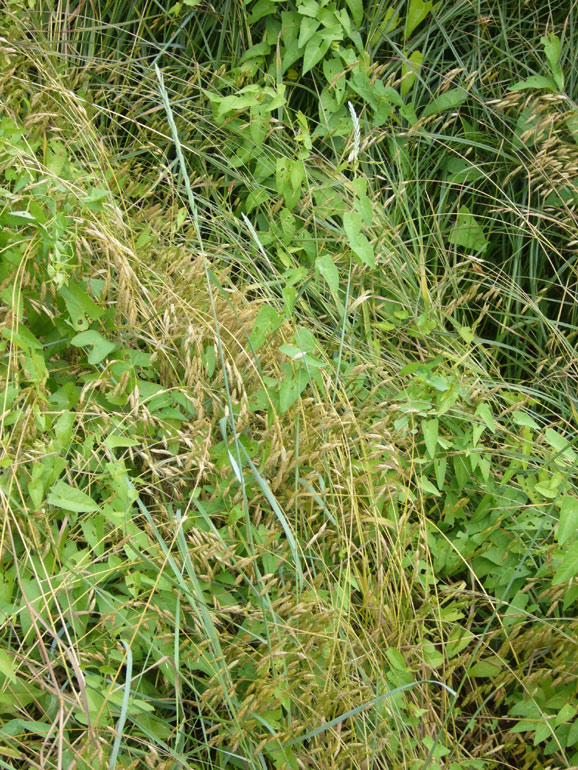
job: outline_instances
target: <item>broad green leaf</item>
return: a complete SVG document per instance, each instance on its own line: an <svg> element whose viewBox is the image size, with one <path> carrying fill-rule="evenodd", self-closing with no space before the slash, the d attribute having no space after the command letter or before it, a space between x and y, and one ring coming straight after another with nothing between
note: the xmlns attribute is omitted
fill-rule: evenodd
<svg viewBox="0 0 578 770"><path fill-rule="evenodd" d="M131 447L140 445L138 441L129 437L116 434L112 434L106 438L104 442L106 446L110 449L119 448L124 448Z"/></svg>
<svg viewBox="0 0 578 770"><path fill-rule="evenodd" d="M12 344L17 346L26 351L43 349L43 344L36 338L34 334L21 324L19 324L17 329L13 329L8 326L3 327L1 334L3 338L9 340Z"/></svg>
<svg viewBox="0 0 578 770"><path fill-rule="evenodd" d="M361 233L362 215L356 212L345 212L343 216L343 222L345 231L352 251L364 262L371 267L375 267L375 261L373 248L363 233Z"/></svg>
<svg viewBox="0 0 578 770"><path fill-rule="evenodd" d="M317 341L313 333L307 328L302 326L298 326L294 335L294 341L299 350L312 354L317 349L318 345Z"/></svg>
<svg viewBox="0 0 578 770"><path fill-rule="evenodd" d="M410 0L405 22L404 33L404 40L408 39L416 27L424 21L430 13L433 7L433 2L430 0L424 2L424 0Z"/></svg>
<svg viewBox="0 0 578 770"><path fill-rule="evenodd" d="M574 463L578 460L576 454L570 446L568 440L563 436L553 429L549 428L545 431L545 441L560 454L565 460Z"/></svg>
<svg viewBox="0 0 578 770"><path fill-rule="evenodd" d="M249 131L252 139L257 147L262 147L266 137L269 126L270 117L267 111L264 110L261 105L251 105L250 112Z"/></svg>
<svg viewBox="0 0 578 770"><path fill-rule="evenodd" d="M284 303L284 310L286 318L291 318L293 314L297 295L297 291L294 285L289 285L284 287L282 291L282 295Z"/></svg>
<svg viewBox="0 0 578 770"><path fill-rule="evenodd" d="M414 51L406 62L403 63L401 73L402 77L401 90L401 96L405 98L412 88L423 63L423 55L421 51Z"/></svg>
<svg viewBox="0 0 578 770"><path fill-rule="evenodd" d="M490 678L494 677L500 673L502 669L501 662L497 657L492 657L494 658L479 661L470 668L468 673L470 677L479 678Z"/></svg>
<svg viewBox="0 0 578 770"><path fill-rule="evenodd" d="M12 657L7 654L4 650L0 649L0 675L7 679L11 682L15 683L17 680L16 673L16 669Z"/></svg>
<svg viewBox="0 0 578 770"><path fill-rule="evenodd" d="M548 61L552 76L559 90L563 90L564 82L563 73L559 62L561 54L561 42L559 37L552 33L548 38L544 37L541 38L541 42L543 46L546 57Z"/></svg>
<svg viewBox="0 0 578 770"><path fill-rule="evenodd" d="M557 539L560 545L562 545L573 538L578 529L578 499L570 496L565 496L561 499L559 524L557 528Z"/></svg>
<svg viewBox="0 0 578 770"><path fill-rule="evenodd" d="M571 747L575 746L578 742L578 718L573 723L568 733L567 740L567 746Z"/></svg>
<svg viewBox="0 0 578 770"><path fill-rule="evenodd" d="M352 15L354 21L357 26L360 26L363 20L364 15L363 0L346 0L347 5L349 8Z"/></svg>
<svg viewBox="0 0 578 770"><path fill-rule="evenodd" d="M318 32L310 39L305 48L303 59L302 74L304 75L312 69L326 54L332 42L331 38L324 32Z"/></svg>
<svg viewBox="0 0 578 770"><path fill-rule="evenodd" d="M388 648L385 653L390 663L395 670L405 672L410 670L407 664L403 655L398 648Z"/></svg>
<svg viewBox="0 0 578 770"><path fill-rule="evenodd" d="M558 87L553 78L544 76L535 75L529 77L523 81L519 81L508 89L511 92L526 90L530 89L537 90L543 90L558 91Z"/></svg>
<svg viewBox="0 0 578 770"><path fill-rule="evenodd" d="M301 349L299 346L290 344L284 344L279 347L279 351L290 358L294 362L301 361L308 365L318 368L322 368L328 365L327 364L315 358Z"/></svg>
<svg viewBox="0 0 578 770"><path fill-rule="evenodd" d="M447 460L444 456L443 458L439 459L434 462L434 467L436 479L437 487L442 490L444 484L447 467Z"/></svg>
<svg viewBox="0 0 578 770"><path fill-rule="evenodd" d="M252 11L247 20L247 24L250 26L254 24L262 18L277 11L275 3L271 0L259 0L252 9Z"/></svg>
<svg viewBox="0 0 578 770"><path fill-rule="evenodd" d="M302 0L297 9L299 14L309 16L313 18L317 17L320 11L320 4L315 0Z"/></svg>
<svg viewBox="0 0 578 770"><path fill-rule="evenodd" d="M258 350L265 341L267 337L277 331L283 323L283 319L271 305L263 305L259 310L250 335L250 341L255 350Z"/></svg>
<svg viewBox="0 0 578 770"><path fill-rule="evenodd" d="M422 421L422 429L427 450L431 458L435 457L436 448L437 444L439 427L439 423L437 419L432 419Z"/></svg>
<svg viewBox="0 0 578 770"><path fill-rule="evenodd" d="M436 97L433 101L428 104L422 113L421 117L424 118L450 110L455 110L468 99L469 95L465 88L456 87Z"/></svg>
<svg viewBox="0 0 578 770"><path fill-rule="evenodd" d="M87 358L88 363L92 365L98 364L117 348L117 345L105 339L100 333L95 330L88 330L76 335L71 340L71 344L76 347L91 347L92 349Z"/></svg>
<svg viewBox="0 0 578 770"><path fill-rule="evenodd" d="M554 586L567 582L578 575L578 541L563 551L558 553L558 555L562 556L562 561L556 572L552 582Z"/></svg>
<svg viewBox="0 0 578 770"><path fill-rule="evenodd" d="M482 403L477 407L475 414L480 417L488 429L494 434L496 429L495 423L490 407L486 404Z"/></svg>
<svg viewBox="0 0 578 770"><path fill-rule="evenodd" d="M489 244L485 237L482 229L477 221L466 205L462 205L458 211L456 223L450 234L449 240L453 244L461 246L466 250L478 253L484 252L487 248Z"/></svg>
<svg viewBox="0 0 578 770"><path fill-rule="evenodd" d="M259 103L261 96L260 89L255 89L251 92L235 95L231 95L223 97L218 97L214 95L208 95L209 99L213 101L217 105L216 118L223 118L230 113L245 110Z"/></svg>
<svg viewBox="0 0 578 770"><path fill-rule="evenodd" d="M82 331L88 329L89 321L95 321L103 315L104 310L94 303L83 286L71 282L67 286L63 286L59 289L59 293L64 300L74 328Z"/></svg>
<svg viewBox="0 0 578 770"><path fill-rule="evenodd" d="M514 411L512 416L514 421L516 425L529 427L535 430L539 430L541 428L538 424L531 416L524 412Z"/></svg>
<svg viewBox="0 0 578 770"><path fill-rule="evenodd" d="M60 452L64 452L68 449L70 442L75 418L75 414L69 410L65 410L62 415L58 418L53 427L55 436L54 449Z"/></svg>
<svg viewBox="0 0 578 770"><path fill-rule="evenodd" d="M307 385L309 378L305 369L301 368L296 371L289 369L281 383L279 390L280 406L280 413L282 414L288 410L299 397Z"/></svg>
<svg viewBox="0 0 578 770"><path fill-rule="evenodd" d="M37 227L48 236L47 230L37 216L31 211L20 210L22 211L10 211L3 213L0 217L0 224L11 226L31 225Z"/></svg>
<svg viewBox="0 0 578 770"><path fill-rule="evenodd" d="M99 510L98 506L89 495L61 480L53 484L47 498L48 503L56 507L69 511L79 513L85 513Z"/></svg>
<svg viewBox="0 0 578 770"><path fill-rule="evenodd" d="M534 490L547 499L554 499L558 496L558 492L561 480L557 474L555 474L547 481L543 481L538 483L534 486Z"/></svg>
<svg viewBox="0 0 578 770"><path fill-rule="evenodd" d="M423 657L426 665L432 668L437 668L443 665L444 661L444 656L440 650L432 642L426 642L422 648Z"/></svg>
<svg viewBox="0 0 578 770"><path fill-rule="evenodd" d="M299 49L300 48L304 47L320 26L320 22L316 19L304 15L301 20L298 42Z"/></svg>
<svg viewBox="0 0 578 770"><path fill-rule="evenodd" d="M327 283L333 295L338 297L339 289L339 272L330 254L325 254L317 258L315 265L317 270Z"/></svg>
<svg viewBox="0 0 578 770"><path fill-rule="evenodd" d="M464 341L470 344L475 341L475 335L471 328L466 326L461 326L463 327L459 327L458 332Z"/></svg>
<svg viewBox="0 0 578 770"><path fill-rule="evenodd" d="M432 494L439 497L441 494L437 487L425 477L421 477L418 481L418 485L421 487L422 491L428 494Z"/></svg>

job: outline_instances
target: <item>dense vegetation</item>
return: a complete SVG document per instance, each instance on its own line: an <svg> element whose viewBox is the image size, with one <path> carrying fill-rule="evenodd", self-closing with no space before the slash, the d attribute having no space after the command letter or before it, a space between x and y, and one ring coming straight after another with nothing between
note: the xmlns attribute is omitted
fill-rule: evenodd
<svg viewBox="0 0 578 770"><path fill-rule="evenodd" d="M0 21L0 498L2 509L0 592L0 768L318 770L568 768L578 765L578 352L578 103L578 20L573 5L559 0L391 0L92 0L9 0Z"/></svg>

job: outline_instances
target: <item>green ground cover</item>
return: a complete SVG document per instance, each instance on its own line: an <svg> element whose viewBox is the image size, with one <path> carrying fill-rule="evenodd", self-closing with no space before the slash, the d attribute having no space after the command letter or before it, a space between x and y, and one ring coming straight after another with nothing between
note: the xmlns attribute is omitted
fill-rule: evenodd
<svg viewBox="0 0 578 770"><path fill-rule="evenodd" d="M306 0L69 1L14 0L0 19L0 560L0 768L106 769L477 770L578 767L578 411L577 307L578 188L577 19L565 2Z"/></svg>

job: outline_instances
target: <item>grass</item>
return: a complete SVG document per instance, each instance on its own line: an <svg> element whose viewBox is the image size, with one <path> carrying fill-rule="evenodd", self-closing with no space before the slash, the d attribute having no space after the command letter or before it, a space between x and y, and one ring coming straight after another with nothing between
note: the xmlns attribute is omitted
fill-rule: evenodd
<svg viewBox="0 0 578 770"><path fill-rule="evenodd" d="M0 366L1 378L0 766L10 768L222 768L417 769L570 768L578 763L576 620L578 541L576 406L574 12L561 3L400 3L354 2L305 8L293 3L163 5L115 2L12 5L0 24L2 37L0 145ZM561 78L564 87L515 86L531 76Z"/></svg>

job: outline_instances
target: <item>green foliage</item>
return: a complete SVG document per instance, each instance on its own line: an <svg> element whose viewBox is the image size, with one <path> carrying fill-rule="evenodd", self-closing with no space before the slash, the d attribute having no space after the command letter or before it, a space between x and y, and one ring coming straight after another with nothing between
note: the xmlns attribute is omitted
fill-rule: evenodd
<svg viewBox="0 0 578 770"><path fill-rule="evenodd" d="M104 767L382 768L570 767L578 764L576 620L578 557L575 252L578 232L575 211L574 11L551 4L526 9L484 1L474 15L468 4L334 0L154 3L98 2L90 11L14 2L0 24L10 47L3 53L0 74L6 110L0 121L0 370L2 378L0 493L5 517L0 584L0 739L3 755L23 765ZM165 73L163 93L151 62Z"/></svg>

